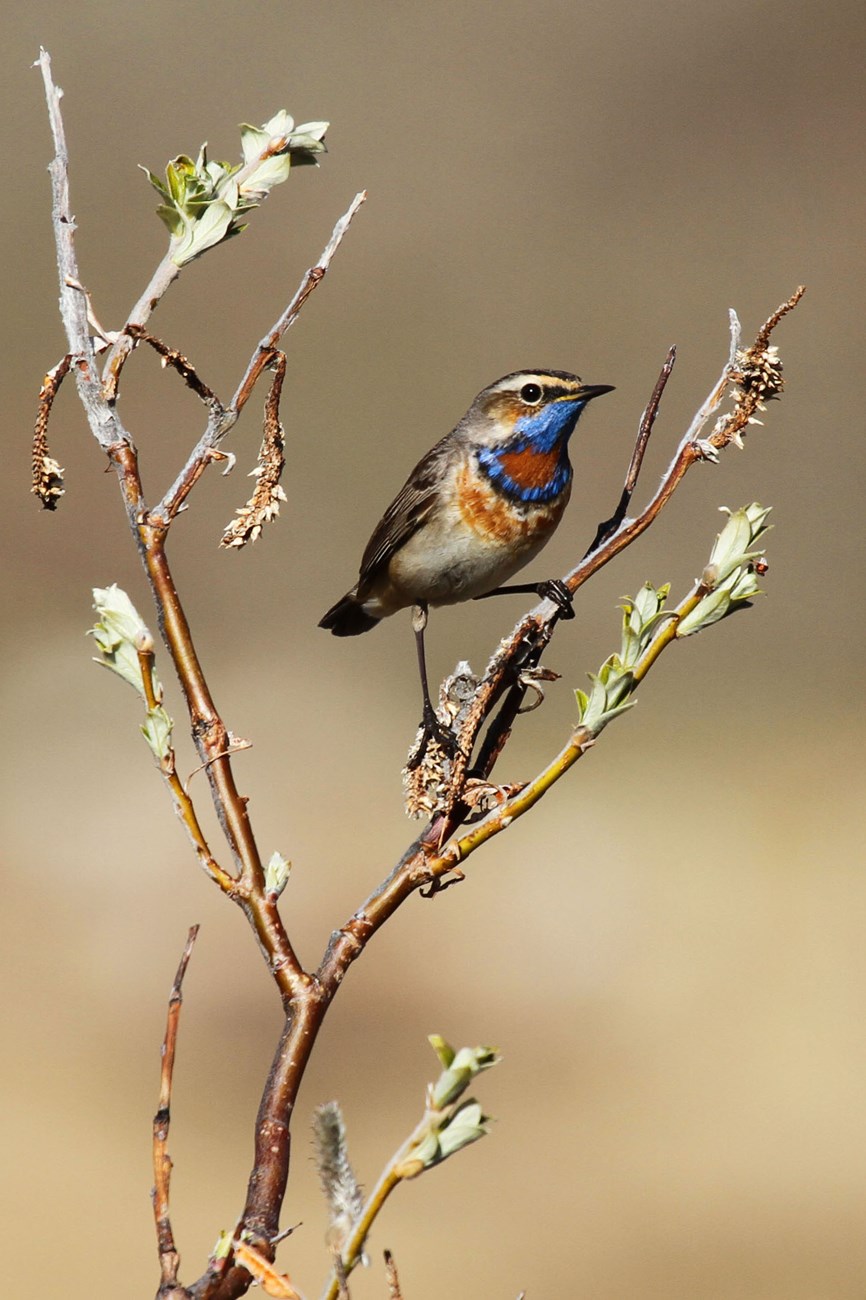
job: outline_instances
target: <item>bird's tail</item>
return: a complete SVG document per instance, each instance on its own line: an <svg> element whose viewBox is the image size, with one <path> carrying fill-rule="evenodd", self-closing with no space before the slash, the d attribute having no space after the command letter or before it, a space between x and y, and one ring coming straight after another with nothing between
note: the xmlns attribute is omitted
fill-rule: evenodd
<svg viewBox="0 0 866 1300"><path fill-rule="evenodd" d="M330 608L317 625L331 631L333 635L342 637L358 635L367 632L377 625L380 619L366 612L357 598L356 591L353 590L340 599L335 605Z"/></svg>

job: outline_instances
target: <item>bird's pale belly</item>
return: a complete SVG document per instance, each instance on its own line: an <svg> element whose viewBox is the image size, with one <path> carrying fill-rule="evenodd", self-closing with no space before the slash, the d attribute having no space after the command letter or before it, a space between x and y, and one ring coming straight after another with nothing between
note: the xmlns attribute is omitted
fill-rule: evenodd
<svg viewBox="0 0 866 1300"><path fill-rule="evenodd" d="M456 603L488 592L507 581L534 558L550 538L567 503L567 490L552 504L514 506L474 475L458 484L449 506L442 506L391 560L388 571L388 592L382 591L383 603L398 608L421 600L433 605Z"/></svg>

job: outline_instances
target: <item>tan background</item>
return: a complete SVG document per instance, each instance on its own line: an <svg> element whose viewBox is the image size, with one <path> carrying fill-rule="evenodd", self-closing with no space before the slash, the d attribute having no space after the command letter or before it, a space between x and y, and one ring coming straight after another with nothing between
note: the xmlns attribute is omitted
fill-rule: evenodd
<svg viewBox="0 0 866 1300"><path fill-rule="evenodd" d="M768 595L752 612L667 655L627 718L539 810L472 862L467 883L432 904L413 899L351 971L302 1092L287 1221L305 1224L279 1259L311 1296L322 1280L324 1219L305 1137L312 1107L335 1094L344 1102L355 1163L367 1184L414 1120L433 1064L424 1035L498 1044L506 1060L476 1090L498 1122L485 1142L396 1195L374 1236L374 1268L352 1295L383 1298L380 1247L396 1251L406 1298L541 1297L845 1300L866 1295L866 1073L862 753L863 5L738 1L496 4L32 3L7 13L3 45L5 461L5 916L1 971L6 992L4 1286L14 1296L147 1296L155 1288L148 1159L165 999L187 924L203 923L184 1008L172 1138L176 1224L188 1280L239 1208L249 1164L252 1117L278 1024L277 1004L244 926L197 871L140 739L133 695L89 664L90 587L117 580L148 608L116 493L70 391L59 401L52 437L69 489L55 517L27 497L28 432L40 375L61 353L48 209L49 139L33 56L46 43L64 91L82 272L106 324L118 326L163 249L154 196L138 171L210 139L213 157L236 157L238 120L263 121L277 108L334 122L323 168L298 172L254 219L254 230L186 271L154 321L224 395L358 188L371 198L290 342L288 507L263 541L240 556L217 553L214 541L245 494L259 435L253 408L234 438L239 472L206 480L173 537L173 559L211 682L229 725L256 745L237 765L265 853L280 847L296 864L285 907L308 962L409 841L397 775L419 711L408 618L343 644L315 629L318 616L350 584L369 529L413 462L496 376L525 365L563 367L618 389L589 413L575 443L580 488L541 571L563 571L616 498L637 419L670 342L681 352L647 470L648 488L725 358L729 304L751 331L802 279L809 295L779 333L789 390L743 452L693 474L651 536L598 579L548 657L565 678L521 729L501 772L525 778L560 744L574 715L570 692L618 641L616 599L648 578L686 583L699 571L719 521L715 507L759 499L775 506ZM140 442L147 485L156 496L202 425L194 400L144 355L125 378L124 416ZM521 608L508 601L436 613L429 643L437 677L464 655L479 667Z"/></svg>

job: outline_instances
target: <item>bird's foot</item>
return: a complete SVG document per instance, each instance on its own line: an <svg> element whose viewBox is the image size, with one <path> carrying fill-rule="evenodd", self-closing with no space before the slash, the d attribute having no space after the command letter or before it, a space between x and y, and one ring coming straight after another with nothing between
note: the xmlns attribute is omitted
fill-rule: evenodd
<svg viewBox="0 0 866 1300"><path fill-rule="evenodd" d="M560 617L566 620L572 619L576 616L573 605L574 596L564 581L557 578L540 582L536 588L538 595L553 602L557 607Z"/></svg>
<svg viewBox="0 0 866 1300"><path fill-rule="evenodd" d="M407 761L407 770L412 771L418 768L424 759L431 741L440 747L451 759L461 752L458 737L452 729L443 723L432 708L425 708L420 727L421 735L416 748Z"/></svg>

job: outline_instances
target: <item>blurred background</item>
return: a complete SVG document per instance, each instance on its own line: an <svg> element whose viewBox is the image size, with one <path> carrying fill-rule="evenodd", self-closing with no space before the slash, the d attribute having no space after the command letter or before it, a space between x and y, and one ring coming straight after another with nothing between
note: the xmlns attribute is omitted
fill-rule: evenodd
<svg viewBox="0 0 866 1300"><path fill-rule="evenodd" d="M46 167L51 155L40 77L28 67L44 43L63 89L81 272L105 326L119 327L165 247L154 195L140 171L209 141L213 158L237 158L239 121L263 122L278 109L332 123L322 168L299 170L254 216L248 233L185 270L152 322L224 398L358 189L370 197L291 337L283 408L289 451L283 517L241 555L217 550L219 532L249 493L264 387L232 438L237 472L208 475L172 535L171 560L217 702L230 728L255 744L235 765L265 855L278 848L295 863L283 910L308 964L399 856L416 829L403 815L399 773L420 712L409 615L343 643L316 629L321 613L352 583L369 531L417 458L457 420L478 390L513 368L556 366L617 389L584 418L573 446L579 489L537 576L565 572L617 500L638 419L671 342L680 352L645 470L644 499L727 357L729 306L740 312L746 338L803 281L809 293L776 334L789 384L745 449L692 473L652 532L593 582L546 658L564 676L521 727L497 772L526 779L562 744L575 716L572 692L619 642L618 598L650 579L682 591L702 568L726 506L758 500L774 507L767 594L752 610L665 655L637 705L538 809L470 861L466 883L431 902L413 898L354 967L328 1020L301 1095L285 1224L304 1223L278 1255L303 1292L315 1295L325 1274L325 1219L307 1139L312 1108L335 1095L343 1102L356 1170L367 1186L416 1120L436 1064L424 1036L498 1045L505 1060L474 1090L496 1120L491 1137L395 1195L374 1233L371 1271L351 1283L359 1300L386 1296L380 1249L394 1250L406 1300L483 1296L843 1300L866 1295L863 766L862 431L863 5L740 0L394 4L32 3L6 13L1 86L9 199L4 213L6 398L4 696L6 1070L2 1071L7 1269L16 1296L152 1295L157 1276L150 1211L150 1140L167 994L189 923L203 925L186 984L171 1134L175 1226L188 1282L243 1203L257 1100L279 1027L278 1004L244 922L199 872L141 739L135 696L89 661L90 588L118 581L154 622L117 494L70 387L57 401L50 445L66 472L67 494L53 516L28 495L30 431L41 374L62 355ZM140 352L125 373L122 415L139 442L147 491L157 498L203 426L201 407L177 379ZM465 656L479 669L524 608L519 598L434 612L427 645L437 680ZM180 718L178 694L163 654L171 710Z"/></svg>

